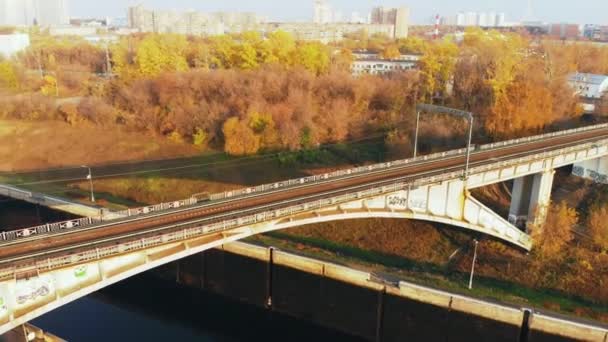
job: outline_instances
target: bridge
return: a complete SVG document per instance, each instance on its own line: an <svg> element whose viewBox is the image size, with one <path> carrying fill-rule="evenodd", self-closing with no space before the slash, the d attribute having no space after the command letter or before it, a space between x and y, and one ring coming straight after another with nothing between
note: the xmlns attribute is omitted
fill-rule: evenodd
<svg viewBox="0 0 608 342"><path fill-rule="evenodd" d="M131 276L202 251L257 234L320 222L366 218L398 218L423 220L443 223L488 235L525 250L531 250L532 242L527 232L529 227L543 222L546 207L549 203L554 169L574 163L577 174L605 174L608 155L608 125L598 125L478 146L470 156L470 168L465 173L466 149L457 150L367 166L211 195L210 199L190 199L112 213L112 217L90 217L0 233L0 334L67 303ZM472 196L469 190L508 180L514 180L513 197L508 219L501 217Z"/></svg>

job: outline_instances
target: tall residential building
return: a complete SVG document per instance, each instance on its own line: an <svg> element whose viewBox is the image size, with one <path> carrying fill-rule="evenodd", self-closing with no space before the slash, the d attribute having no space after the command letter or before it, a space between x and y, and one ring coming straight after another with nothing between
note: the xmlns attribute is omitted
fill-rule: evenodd
<svg viewBox="0 0 608 342"><path fill-rule="evenodd" d="M37 0L37 6L38 14L36 18L40 26L54 26L69 25L70 21L68 4L68 0Z"/></svg>
<svg viewBox="0 0 608 342"><path fill-rule="evenodd" d="M398 39L401 38L407 38L408 34L409 24L409 8L405 7L395 8L391 8L377 7L373 9L371 15L371 24L394 25L394 37Z"/></svg>
<svg viewBox="0 0 608 342"><path fill-rule="evenodd" d="M465 26L496 27L506 27L505 17L505 13L499 13L491 12L487 13L483 12L469 12L465 13L461 12L456 15L443 17L441 21L443 25L464 27Z"/></svg>
<svg viewBox="0 0 608 342"><path fill-rule="evenodd" d="M47 26L54 26L69 25L69 17L68 0L0 0L0 25L15 26L30 26L34 25Z"/></svg>
<svg viewBox="0 0 608 342"><path fill-rule="evenodd" d="M264 20L254 13L244 12L226 12L206 13L194 11L183 12L147 10L142 5L128 8L128 15L129 27L137 30L141 32L174 33L194 35L220 35L226 33L238 33L250 30L256 30Z"/></svg>
<svg viewBox="0 0 608 342"><path fill-rule="evenodd" d="M314 4L313 23L320 24L325 24L333 22L333 13L330 4L325 0L314 0Z"/></svg>

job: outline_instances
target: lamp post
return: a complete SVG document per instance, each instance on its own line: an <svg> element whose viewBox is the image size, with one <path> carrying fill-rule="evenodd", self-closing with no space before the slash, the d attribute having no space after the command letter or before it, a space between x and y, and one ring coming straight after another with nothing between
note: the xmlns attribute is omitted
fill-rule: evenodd
<svg viewBox="0 0 608 342"><path fill-rule="evenodd" d="M469 288L470 291L472 288L473 281L474 271L476 260L477 252L478 240L476 239L473 241L475 242L474 255L471 267L470 277L468 289Z"/></svg>
<svg viewBox="0 0 608 342"><path fill-rule="evenodd" d="M465 117L469 123L469 128L467 145L466 158L464 173L463 177L465 180L468 179L471 149L472 134L473 128L473 124L474 120L473 113L469 112L436 105L426 104L418 104L416 107L417 112L416 125L416 129L414 145L414 157L416 157L418 150L418 137L419 129L420 113L425 112L432 113L449 114L461 117Z"/></svg>
<svg viewBox="0 0 608 342"><path fill-rule="evenodd" d="M94 192L92 175L91 168L85 165L80 166L88 169L88 173L86 177L87 180L88 178L90 185L90 196L91 202L95 202Z"/></svg>

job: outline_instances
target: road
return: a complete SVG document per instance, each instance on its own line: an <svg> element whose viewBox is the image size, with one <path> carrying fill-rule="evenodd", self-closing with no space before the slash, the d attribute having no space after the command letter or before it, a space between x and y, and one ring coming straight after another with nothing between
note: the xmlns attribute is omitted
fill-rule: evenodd
<svg viewBox="0 0 608 342"><path fill-rule="evenodd" d="M118 240L126 235L140 234L140 237L153 234L152 230L175 223L185 224L194 222L207 224L244 215L248 212L260 211L261 205L267 210L276 209L300 202L308 202L327 197L331 197L344 193L350 193L385 184L390 184L399 179L410 179L463 169L465 161L464 155L437 160L410 164L376 173L353 175L347 178L331 180L257 195L244 198L236 198L219 202L210 202L185 209L164 213L103 223L85 229L62 232L53 235L41 236L25 242L18 241L0 248L0 263L29 257L41 253L52 253L72 248L76 248L81 245L102 240L106 243ZM544 151L577 145L586 141L593 141L608 138L608 129L604 128L517 145L491 150L476 152L471 156L471 166L477 166L539 153Z"/></svg>

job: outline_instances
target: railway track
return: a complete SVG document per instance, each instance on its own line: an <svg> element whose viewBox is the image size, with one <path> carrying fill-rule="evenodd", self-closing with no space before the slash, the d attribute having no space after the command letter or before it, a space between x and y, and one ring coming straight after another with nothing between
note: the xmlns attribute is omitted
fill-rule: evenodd
<svg viewBox="0 0 608 342"><path fill-rule="evenodd" d="M82 229L62 232L50 235L37 236L26 241L16 241L7 245L0 246L0 263L18 257L20 258L42 253L53 253L67 250L98 241L106 243L129 236L152 234L165 226L198 222L212 223L228 218L233 218L261 207L265 210L284 207L288 203L295 203L333 196L342 192L352 192L382 185L384 181L388 184L400 180L411 180L419 177L439 174L464 168L465 156L459 155L442 159L415 163L366 174L360 174L333 180L293 187L275 191L203 204L180 210L152 215L106 222ZM474 152L471 156L471 167L522 157L596 140L608 139L608 128L604 128L570 135L565 135L527 143Z"/></svg>

